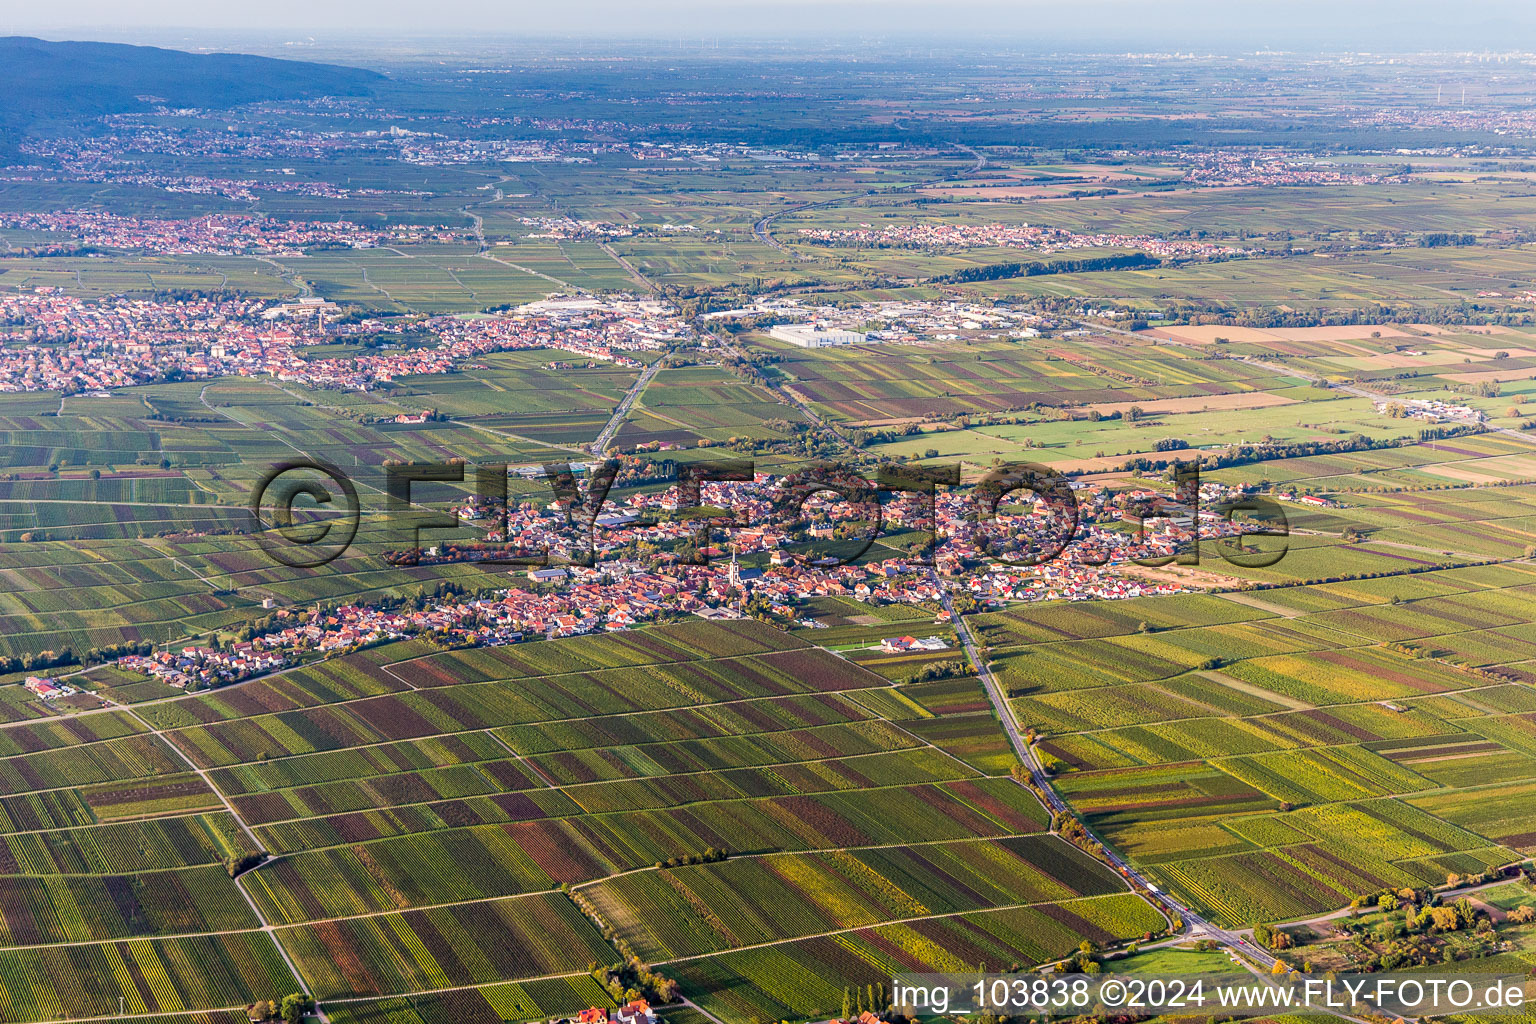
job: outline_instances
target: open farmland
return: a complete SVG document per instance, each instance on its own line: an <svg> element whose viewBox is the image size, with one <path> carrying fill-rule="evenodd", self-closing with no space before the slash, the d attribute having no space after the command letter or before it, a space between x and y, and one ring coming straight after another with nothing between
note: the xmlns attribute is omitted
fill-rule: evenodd
<svg viewBox="0 0 1536 1024"><path fill-rule="evenodd" d="M509 647L443 651L422 640L397 643L205 693L180 695L107 671L77 677L123 704L0 728L0 772L8 780L0 842L0 971L41 972L53 943L73 942L83 955L205 963L197 978L121 991L140 1013L223 1008L297 987L277 948L338 1019L362 1019L403 1002L426 1021L490 1006L560 1014L607 998L584 977L589 963L618 960L616 942L683 980L687 996L727 1014L784 1000L782 982L752 973L751 962L796 955L807 943L853 944L819 988L794 995L796 1013L831 1014L844 985L860 984L882 962L856 950L970 932L985 957L1028 964L1067 951L1085 938L1102 944L1162 929L1164 920L1099 863L1048 832L1037 797L1014 781L996 718L925 684L903 686L771 627L747 622L701 623ZM63 996L9 989L10 1020L106 1013L118 988ZM265 853L270 859L232 879L223 864Z"/></svg>
<svg viewBox="0 0 1536 1024"><path fill-rule="evenodd" d="M839 1002L843 988L886 983L890 975L910 970L929 972L968 972L980 964L1005 966L1040 959L1040 953L1078 936L1099 944L1159 927L1160 917L1138 898L1127 894L1048 905L974 913L859 929L829 937L787 942L746 951L692 960L676 965L682 982L705 993L699 1002L712 1013L732 1019L814 1016L826 1004Z"/></svg>
<svg viewBox="0 0 1536 1024"><path fill-rule="evenodd" d="M485 11L467 26L455 3L373 12L339 35L327 10L257 37L230 28L197 52L0 37L7 89L0 107L0 1024L270 1024L303 995L322 1024L595 1024L644 995L658 1012L627 1024L902 1023L890 979L921 972L1183 972L1210 961L1322 976L1327 943L1442 971L1531 970L1536 932L1515 913L1536 887L1536 108L1531 14L1428 9L1386 19L1330 11L1325 54L1285 5L1228 5L1197 23L1121 0L1125 17L1036 19L1025 5L925 2L862 18L756 19L777 38L717 31L720 13L618 10ZM207 27L156 29L126 7L114 34L187 46ZM37 4L16 25L42 33L68 14Z"/></svg>
<svg viewBox="0 0 1536 1024"><path fill-rule="evenodd" d="M717 367L663 369L650 384L638 406L632 410L617 437L621 444L645 445L654 443L691 444L702 438L720 442L742 437L781 438L789 433L781 424L803 419L777 402L763 387L743 384L739 379ZM768 420L780 424L770 427Z"/></svg>
<svg viewBox="0 0 1536 1024"><path fill-rule="evenodd" d="M449 581L477 588L488 574L467 564L394 569L377 556L392 543L382 511L387 507L385 464L465 458L523 464L561 463L580 458L636 376L617 366L547 370L562 353L553 349L493 354L464 374L412 377L385 393L347 393L239 378L122 389L112 397L54 397L43 407L32 394L0 394L0 657L68 648L78 653L121 644L197 637L247 621L266 598L285 603L346 597L364 600ZM355 551L317 572L295 577L267 559L247 534L252 488L270 467L298 454L348 468L356 481L365 518ZM465 485L417 490L434 502L464 493ZM421 424L396 424L394 417L431 411L445 418Z"/></svg>
<svg viewBox="0 0 1536 1024"><path fill-rule="evenodd" d="M1202 360L1176 348L1125 345L1118 339L1087 344L1073 340L1017 342L999 340L976 337L938 353L926 346L804 350L768 340L759 343L778 357L772 366L774 377L828 418L858 423L886 423L1025 409L1031 405L1132 403L1256 392L1291 385L1296 381L1238 363L1227 366Z"/></svg>
<svg viewBox="0 0 1536 1024"><path fill-rule="evenodd" d="M1055 785L1092 829L1198 909L1231 926L1319 914L1385 887L1425 884L1519 859L1533 848L1536 825L1515 810L1525 777L1536 778L1529 692L1533 652L1518 639L1536 626L1529 601L1536 588L1536 568L1514 563L1212 596L1147 599L1096 611L1052 604L980 619L1006 679L1018 680L1014 705L1022 723L1039 731L1038 748L1056 773Z"/></svg>

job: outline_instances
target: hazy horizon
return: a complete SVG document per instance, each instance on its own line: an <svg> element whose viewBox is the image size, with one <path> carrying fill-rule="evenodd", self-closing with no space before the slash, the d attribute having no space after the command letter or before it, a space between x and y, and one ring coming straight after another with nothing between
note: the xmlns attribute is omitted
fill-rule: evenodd
<svg viewBox="0 0 1536 1024"><path fill-rule="evenodd" d="M683 50L744 42L780 41L842 48L894 44L982 43L990 50L1175 51L1251 52L1268 49L1339 51L1493 50L1501 53L1536 51L1536 6L1499 0L1448 8L1443 4L1364 2L1234 3L1188 0L1154 5L1117 0L1092 0L1067 6L1036 1L965 0L951 4L843 0L829 5L808 0L704 4L686 0L664 0L639 6L608 0L575 0L562 4L499 4L491 0L442 0L429 6L392 0L367 5L276 0L262 6L214 7L188 0L148 0L127 12L114 0L66 0L40 7L8 1L0 5L0 34L126 41L174 46L338 46L425 41L484 45L519 40L677 43Z"/></svg>

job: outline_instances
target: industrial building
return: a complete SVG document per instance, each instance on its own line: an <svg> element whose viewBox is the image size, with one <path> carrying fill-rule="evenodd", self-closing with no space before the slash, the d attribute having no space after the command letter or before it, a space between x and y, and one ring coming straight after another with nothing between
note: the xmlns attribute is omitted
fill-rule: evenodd
<svg viewBox="0 0 1536 1024"><path fill-rule="evenodd" d="M816 348L843 345L862 344L866 342L866 335L860 332L838 328L828 328L812 324L786 324L772 327L769 332L771 337L805 348Z"/></svg>

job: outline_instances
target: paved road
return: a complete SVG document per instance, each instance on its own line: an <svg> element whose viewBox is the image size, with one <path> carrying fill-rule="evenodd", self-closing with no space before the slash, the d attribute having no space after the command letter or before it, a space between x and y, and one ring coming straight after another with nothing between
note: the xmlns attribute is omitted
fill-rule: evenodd
<svg viewBox="0 0 1536 1024"><path fill-rule="evenodd" d="M862 449L844 434L839 426L825 420L811 406L778 382L765 377L764 385L776 398L782 404L788 405L796 409L809 421L832 435L856 456L863 454ZM743 362L748 362L747 357L737 348L729 336L711 332L711 336L717 345Z"/></svg>
<svg viewBox="0 0 1536 1024"><path fill-rule="evenodd" d="M1274 983L1270 971L1278 960L1273 954L1254 943L1247 933L1221 928L1154 887L1143 874L1084 826L1084 830L1098 842L1110 864L1129 880L1156 893L1158 900L1179 915L1185 926L1182 941L1210 939L1227 949L1236 963L1267 983ZM1033 782L1045 796L1047 807L1053 812L1070 810L1052 787L1033 747L1024 740L1017 721L1000 685L981 656L969 628L955 612L948 591L941 591L944 608L949 612L959 640L982 681L1012 746L1029 772ZM1364 1018L1333 1011L1332 1016L1357 1024L1374 1024ZM1348 913L1346 909L1313 920L1323 921Z"/></svg>
<svg viewBox="0 0 1536 1024"><path fill-rule="evenodd" d="M602 455L611 439L621 426L627 413L661 367L661 361L657 360L646 367L626 393L600 434L588 449L594 455Z"/></svg>
<svg viewBox="0 0 1536 1024"><path fill-rule="evenodd" d="M460 211L472 221L472 231L477 241L477 257L544 279L565 289L570 289L580 294L587 294L586 290L570 283L529 267L518 264L494 255L484 233L484 217L473 210L473 206L487 205L503 199L503 191L497 187L492 198L461 207ZM502 182L509 179L503 176Z"/></svg>
<svg viewBox="0 0 1536 1024"><path fill-rule="evenodd" d="M599 247L623 269L629 274L634 281L647 291L654 294L657 290L654 284L647 279L629 260L619 253L608 242L600 242Z"/></svg>
<svg viewBox="0 0 1536 1024"><path fill-rule="evenodd" d="M724 1024L719 1018L687 998L679 995L679 1001L685 1005L693 1009L707 1018L714 1024Z"/></svg>
<svg viewBox="0 0 1536 1024"><path fill-rule="evenodd" d="M1035 750L1022 735L1017 720L1002 688L979 651L969 627L955 611L949 592L942 591L942 604L951 617L957 636L983 684L1013 748L1028 771L1034 784L1045 797L1047 807L1053 814L1070 810L1052 787ZM1191 939L1209 938L1242 954L1241 961L1256 961L1265 972L1272 967L1276 958L1243 935L1217 926L1158 890L1143 874L1095 835L1112 866L1133 883L1157 893L1159 900L1181 917Z"/></svg>
<svg viewBox="0 0 1536 1024"><path fill-rule="evenodd" d="M954 609L951 596L940 583L942 605L949 612L959 640L983 684L1011 745L1026 768L1052 814L1071 810L1051 786L1034 749L1024 738L1003 690L980 653L968 627ZM1177 913L1185 924L1187 939L1209 938L1239 954L1236 961L1263 978L1278 959L1241 933L1221 928L1158 890L1145 876L1098 837L1093 836L1103 849L1111 865L1131 882L1156 893L1162 904ZM830 430L851 447L851 443L795 396L775 383L768 385L780 400L796 407L811 421ZM726 337L714 335L721 347L740 358L741 354ZM1084 323L1088 327L1101 328L1098 324ZM978 168L985 162L978 154ZM1132 333L1110 328L1116 333Z"/></svg>
<svg viewBox="0 0 1536 1024"><path fill-rule="evenodd" d="M581 295L589 294L586 289L532 268L511 262L495 255L488 251L482 251L476 254L480 258L502 265L545 280L565 289L573 291Z"/></svg>
<svg viewBox="0 0 1536 1024"><path fill-rule="evenodd" d="M310 283L301 276L294 268L288 267L269 257L254 257L259 262L267 263L278 271L278 276L286 280L298 289L299 297L312 297L314 293Z"/></svg>

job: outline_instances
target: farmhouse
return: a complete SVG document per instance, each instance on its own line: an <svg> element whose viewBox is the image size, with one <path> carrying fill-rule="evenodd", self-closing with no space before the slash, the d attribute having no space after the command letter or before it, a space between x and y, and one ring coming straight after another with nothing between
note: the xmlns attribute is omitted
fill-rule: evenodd
<svg viewBox="0 0 1536 1024"><path fill-rule="evenodd" d="M910 636L883 639L879 646L883 652L890 653L921 651L938 651L947 649L948 645L941 637L931 636L920 640Z"/></svg>
<svg viewBox="0 0 1536 1024"><path fill-rule="evenodd" d="M611 1013L606 1008L594 1007L581 1011L575 1019L575 1024L651 1024L655 1024L656 1018L647 1000L638 999L625 1004ZM553 1020L550 1024L562 1024Z"/></svg>
<svg viewBox="0 0 1536 1024"><path fill-rule="evenodd" d="M48 698L59 696L63 693L62 689L51 680L46 678L33 676L26 679L23 685L29 690L39 697Z"/></svg>
<svg viewBox="0 0 1536 1024"><path fill-rule="evenodd" d="M656 1018L647 1001L642 999L632 1001L621 1007L615 1012L612 1019L620 1024L654 1024Z"/></svg>

